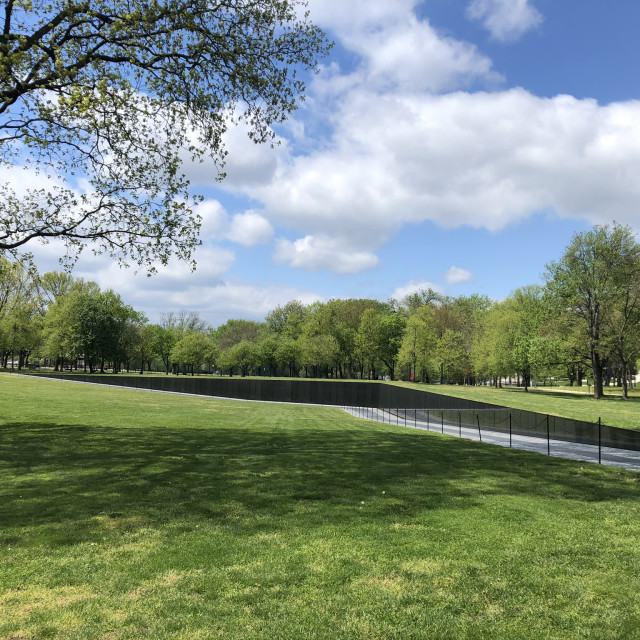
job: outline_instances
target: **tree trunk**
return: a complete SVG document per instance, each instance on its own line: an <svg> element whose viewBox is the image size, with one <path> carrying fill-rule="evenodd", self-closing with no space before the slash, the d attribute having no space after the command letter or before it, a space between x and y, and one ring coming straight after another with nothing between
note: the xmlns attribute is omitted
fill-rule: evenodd
<svg viewBox="0 0 640 640"><path fill-rule="evenodd" d="M623 361L622 366L622 373L621 377L622 387L622 397L624 400L628 400L628 370L627 363Z"/></svg>
<svg viewBox="0 0 640 640"><path fill-rule="evenodd" d="M603 387L603 369L601 360L599 355L592 349L592 359L593 381L594 389L593 393L595 399L600 399L604 396Z"/></svg>

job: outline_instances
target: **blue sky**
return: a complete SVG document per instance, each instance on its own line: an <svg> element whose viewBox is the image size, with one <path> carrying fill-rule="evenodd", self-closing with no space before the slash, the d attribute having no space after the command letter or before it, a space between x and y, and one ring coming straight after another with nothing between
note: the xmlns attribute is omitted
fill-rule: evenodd
<svg viewBox="0 0 640 640"><path fill-rule="evenodd" d="M570 0L310 0L311 16L337 44L319 73L308 82L308 98L291 120L277 131L282 144L275 149L252 145L239 128L228 133L228 180L217 186L210 166L186 167L194 184L206 198L200 210L204 220L197 272L175 263L152 278L121 269L104 259L84 256L74 272L120 292L125 300L157 322L162 311L196 311L215 326L231 318L262 319L269 310L295 297L305 302L351 297L389 299L429 285L451 296L479 293L501 300L517 287L540 282L546 263L559 257L574 233L616 220L640 231L640 112L638 72L640 68L640 5L637 1ZM42 269L53 268L54 246L38 254Z"/></svg>

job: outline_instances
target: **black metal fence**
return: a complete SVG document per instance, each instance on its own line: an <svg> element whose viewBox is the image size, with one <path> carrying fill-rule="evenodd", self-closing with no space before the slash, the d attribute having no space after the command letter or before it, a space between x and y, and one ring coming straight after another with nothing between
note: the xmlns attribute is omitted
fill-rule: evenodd
<svg viewBox="0 0 640 640"><path fill-rule="evenodd" d="M527 449L565 457L574 458L638 469L640 465L640 452L638 432L610 427L601 424L600 420L594 423L556 418L542 414L533 414L539 419L532 421L532 413L507 408L485 409L436 409L432 410L356 407L346 407L352 414L366 419L408 427L414 427L521 449ZM574 443L581 446L575 449L563 443ZM567 431L562 428L569 426Z"/></svg>
<svg viewBox="0 0 640 640"><path fill-rule="evenodd" d="M358 408L363 416L367 410L383 409L399 421L409 411L415 421L429 423L433 420L459 425L460 429L477 428L480 436L484 430L527 436L630 450L640 451L640 432L608 426L599 421L594 423L516 409L377 382L324 380L276 379L177 377L125 375L39 373L33 375L93 383L152 390L250 400L325 405Z"/></svg>

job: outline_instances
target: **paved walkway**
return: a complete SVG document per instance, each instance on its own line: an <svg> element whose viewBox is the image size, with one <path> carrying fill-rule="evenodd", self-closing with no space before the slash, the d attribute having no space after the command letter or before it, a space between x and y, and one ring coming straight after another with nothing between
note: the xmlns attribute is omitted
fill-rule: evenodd
<svg viewBox="0 0 640 640"><path fill-rule="evenodd" d="M479 434L478 427L464 426L460 429L458 424L446 420L436 426L420 420L414 421L412 411L408 410L406 424L402 409L398 415L377 409L346 408L347 412L355 416L375 421L388 423L409 428L432 431L473 440L480 440L485 443L531 451L553 456L594 463L598 463L599 457L598 446L563 441L529 436L513 435L510 442L510 434L483 428ZM640 471L640 452L624 449L601 447L601 464Z"/></svg>

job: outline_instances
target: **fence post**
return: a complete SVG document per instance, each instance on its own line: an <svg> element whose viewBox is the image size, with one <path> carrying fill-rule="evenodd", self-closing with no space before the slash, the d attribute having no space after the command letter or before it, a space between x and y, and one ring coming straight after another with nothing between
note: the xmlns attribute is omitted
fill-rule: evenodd
<svg viewBox="0 0 640 640"><path fill-rule="evenodd" d="M547 435L548 449L548 454L550 457L550 439L549 420L549 416L547 413L546 420Z"/></svg>
<svg viewBox="0 0 640 640"><path fill-rule="evenodd" d="M430 429L430 421L429 412L427 409L427 424L428 432Z"/></svg>
<svg viewBox="0 0 640 640"><path fill-rule="evenodd" d="M404 425L406 428L407 424L407 411L405 407L404 412Z"/></svg>
<svg viewBox="0 0 640 640"><path fill-rule="evenodd" d="M477 418L478 429L479 435L479 439L481 443L482 441L482 439L480 425L479 415L478 412L476 416Z"/></svg>
<svg viewBox="0 0 640 640"><path fill-rule="evenodd" d="M509 447L512 448L512 415L510 412L509 417Z"/></svg>
<svg viewBox="0 0 640 640"><path fill-rule="evenodd" d="M417 428L417 409L418 408L414 409L414 428Z"/></svg>
<svg viewBox="0 0 640 640"><path fill-rule="evenodd" d="M441 410L441 425L442 433L444 433L444 410Z"/></svg>
<svg viewBox="0 0 640 640"><path fill-rule="evenodd" d="M601 417L599 417L598 424L598 464L602 464L601 459Z"/></svg>
<svg viewBox="0 0 640 640"><path fill-rule="evenodd" d="M397 408L396 411L396 426L399 426L399 408Z"/></svg>
<svg viewBox="0 0 640 640"><path fill-rule="evenodd" d="M459 411L459 437L461 437L461 411Z"/></svg>

